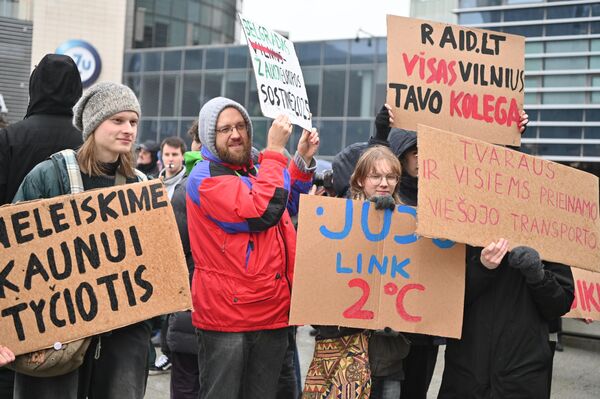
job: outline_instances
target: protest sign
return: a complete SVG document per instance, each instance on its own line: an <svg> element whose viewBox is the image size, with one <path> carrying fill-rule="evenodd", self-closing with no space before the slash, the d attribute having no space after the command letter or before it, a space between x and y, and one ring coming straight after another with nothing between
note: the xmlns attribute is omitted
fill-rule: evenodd
<svg viewBox="0 0 600 399"><path fill-rule="evenodd" d="M465 274L465 246L448 241L426 239L414 236L416 209L402 204L394 210L379 211L374 209L373 203L318 196L302 196L300 204L299 225L290 317L290 324L335 325L373 329L388 327L398 331L415 332L458 338L461 334L464 298Z"/></svg>
<svg viewBox="0 0 600 399"><path fill-rule="evenodd" d="M293 43L278 33L239 15L243 30L247 40L256 80L261 110L264 116L275 118L282 113L290 118L291 122L308 130L312 128L311 114L303 76L298 60Z"/></svg>
<svg viewBox="0 0 600 399"><path fill-rule="evenodd" d="M569 313L563 316L569 318L588 318L593 320L600 321L600 273L573 268L571 268L575 285L575 298Z"/></svg>
<svg viewBox="0 0 600 399"><path fill-rule="evenodd" d="M491 31L388 15L387 19L388 35L388 81L387 102L392 108L396 127L415 131L418 123L448 130L489 142L519 146L520 140L518 125L524 100L524 37Z"/></svg>
<svg viewBox="0 0 600 399"><path fill-rule="evenodd" d="M426 126L418 125L419 174L418 193L419 214L417 233L425 236L445 238L478 246L486 246L492 241L504 238L508 239L510 248L523 245L535 248L544 259L590 270L600 270L600 253L598 246L600 227L598 216L598 178L585 172L513 150Z"/></svg>
<svg viewBox="0 0 600 399"><path fill-rule="evenodd" d="M167 199L166 190L160 181L153 181L114 187L1 207L0 212L0 342L19 354L50 347L56 342L64 343L148 319L154 316L191 308L188 273L172 209Z"/></svg>

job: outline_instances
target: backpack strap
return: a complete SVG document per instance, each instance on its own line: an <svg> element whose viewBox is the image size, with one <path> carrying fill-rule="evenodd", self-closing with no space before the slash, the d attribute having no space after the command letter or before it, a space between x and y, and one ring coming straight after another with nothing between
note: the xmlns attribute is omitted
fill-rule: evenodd
<svg viewBox="0 0 600 399"><path fill-rule="evenodd" d="M136 169L134 169L134 171L138 179L138 182L147 181L148 179L148 177L142 172Z"/></svg>
<svg viewBox="0 0 600 399"><path fill-rule="evenodd" d="M70 188L70 193L73 194L79 193L84 191L84 188L80 170L76 157L75 151L71 149L66 149L57 153L62 155L65 161L66 165L67 174L69 178Z"/></svg>

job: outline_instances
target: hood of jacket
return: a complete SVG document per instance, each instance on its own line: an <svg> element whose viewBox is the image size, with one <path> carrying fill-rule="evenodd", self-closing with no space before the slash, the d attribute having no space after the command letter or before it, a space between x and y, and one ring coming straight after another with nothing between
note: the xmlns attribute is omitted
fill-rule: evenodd
<svg viewBox="0 0 600 399"><path fill-rule="evenodd" d="M34 69L30 77L29 86L29 93L30 99L25 118L35 114L73 115L72 109L82 94L82 86L80 74L75 63L71 57L65 55L53 54L47 54Z"/></svg>
<svg viewBox="0 0 600 399"><path fill-rule="evenodd" d="M390 133L388 139L392 152L400 159L408 150L417 145L417 136L415 131L410 131L396 128L392 128Z"/></svg>

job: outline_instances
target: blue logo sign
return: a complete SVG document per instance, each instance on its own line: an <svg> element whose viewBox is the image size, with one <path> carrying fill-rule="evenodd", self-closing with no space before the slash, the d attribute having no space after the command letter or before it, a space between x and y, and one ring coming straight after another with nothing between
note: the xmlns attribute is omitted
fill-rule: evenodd
<svg viewBox="0 0 600 399"><path fill-rule="evenodd" d="M56 53L70 56L75 61L81 76L83 87L87 87L93 84L99 76L101 71L101 59L96 49L92 45L85 41L81 40L69 40L60 45L57 49Z"/></svg>

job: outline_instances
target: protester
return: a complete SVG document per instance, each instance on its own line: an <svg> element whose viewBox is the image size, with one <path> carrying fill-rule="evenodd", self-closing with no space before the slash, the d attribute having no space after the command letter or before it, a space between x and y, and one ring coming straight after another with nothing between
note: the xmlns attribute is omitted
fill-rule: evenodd
<svg viewBox="0 0 600 399"><path fill-rule="evenodd" d="M187 186L187 209L190 240L195 266L192 287L194 310L192 316L198 335L200 382L200 398L271 398L275 396L278 379L288 342L288 320L296 241L296 235L288 210L297 210L299 195L309 190L315 163L312 157L318 148L319 138L316 130L303 132L295 155L288 168L283 151L292 131L292 125L286 115L276 118L267 135L267 147L260 157L260 165L255 165L251 159L253 130L249 115L243 106L227 98L219 97L207 102L199 112L199 133L204 161L196 165L189 176Z"/></svg>
<svg viewBox="0 0 600 399"><path fill-rule="evenodd" d="M33 167L54 153L67 148L76 149L82 144L81 133L72 125L73 107L82 94L81 78L75 63L70 56L54 54L46 54L31 73L29 84L29 94L30 100L24 120L20 121L0 130L0 206L11 202L20 184Z"/></svg>
<svg viewBox="0 0 600 399"><path fill-rule="evenodd" d="M172 364L170 386L170 399L197 399L199 390L198 349L194 327L192 323L191 311L182 311L171 314L168 320L168 329L166 335L167 345L169 349ZM192 140L191 151L184 154L186 162L185 168L186 172L182 180L177 184L171 201L181 240L191 283L194 269L194 263L189 240L186 205L186 188L188 175L195 165L202 160L199 150L200 146L198 134L198 122L194 121L188 132Z"/></svg>
<svg viewBox="0 0 600 399"><path fill-rule="evenodd" d="M82 95L82 83L77 67L71 57L57 54L46 54L34 69L30 76L29 87L29 102L25 119L0 130L0 206L11 202L20 184L33 167L54 153L67 148L75 149L82 144L81 134L72 124L72 107ZM6 368L0 368L0 398L9 399L13 397L14 372Z"/></svg>
<svg viewBox="0 0 600 399"><path fill-rule="evenodd" d="M136 167L150 179L156 178L158 175L160 170L159 163L159 158L158 153L160 149L159 145L155 141L149 140L141 144L137 148L137 156Z"/></svg>
<svg viewBox="0 0 600 399"><path fill-rule="evenodd" d="M508 252L508 241L501 239L483 248L467 247L467 262L464 317L461 340L448 339L445 355L445 367L438 399L455 398L548 398L549 369L552 363L548 337L548 321L561 316L569 311L574 297L574 288L571 270L566 266L550 262L542 262L537 251L528 247L517 247Z"/></svg>
<svg viewBox="0 0 600 399"><path fill-rule="evenodd" d="M160 147L160 151L163 168L158 177L162 179L165 186L166 186L169 198L170 200L172 198L175 187L183 178L185 174L184 161L184 154L186 151L186 146L183 140L179 137L173 136L163 140Z"/></svg>
<svg viewBox="0 0 600 399"><path fill-rule="evenodd" d="M53 197L83 189L88 190L144 180L146 176L133 168L134 162L132 148L136 138L140 113L140 106L134 93L127 87L116 83L104 82L90 87L75 106L73 123L82 132L83 144L76 153L68 150L53 155L51 159L38 164L25 178L15 197L15 202ZM109 399L143 399L148 372L146 368L148 355L147 344L150 337L150 328L144 321L93 337L81 367L64 375L43 378L16 373L15 384L15 399L70 399L87 397Z"/></svg>

